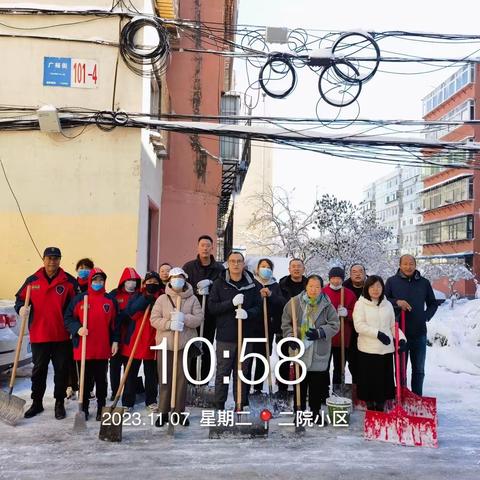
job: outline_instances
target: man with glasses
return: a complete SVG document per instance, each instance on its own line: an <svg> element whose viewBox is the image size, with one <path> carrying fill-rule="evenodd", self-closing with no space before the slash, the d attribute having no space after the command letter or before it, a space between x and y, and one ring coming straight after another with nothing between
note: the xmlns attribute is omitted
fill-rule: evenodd
<svg viewBox="0 0 480 480"><path fill-rule="evenodd" d="M260 323L262 306L260 292L261 286L245 268L245 261L243 255L239 252L231 252L227 258L227 268L213 284L208 301L209 312L215 317L217 329L216 338L216 355L217 359L215 383L215 397L216 407L220 410L224 410L228 392L228 383L224 384L224 377L230 377L233 371L234 396L236 400L237 370L236 366L237 358L237 324L239 319L243 320L243 338L254 337ZM242 406L248 405L247 393L250 387L242 384L241 401ZM249 361L242 362L242 371L246 378L249 370ZM245 354L251 352L252 343L247 343Z"/></svg>

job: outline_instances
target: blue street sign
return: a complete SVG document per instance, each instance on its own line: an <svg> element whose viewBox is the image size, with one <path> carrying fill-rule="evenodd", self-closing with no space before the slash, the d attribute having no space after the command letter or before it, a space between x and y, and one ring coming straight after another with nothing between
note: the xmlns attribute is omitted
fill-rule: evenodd
<svg viewBox="0 0 480 480"><path fill-rule="evenodd" d="M44 57L43 84L45 86L52 86L71 87L71 58L63 57Z"/></svg>

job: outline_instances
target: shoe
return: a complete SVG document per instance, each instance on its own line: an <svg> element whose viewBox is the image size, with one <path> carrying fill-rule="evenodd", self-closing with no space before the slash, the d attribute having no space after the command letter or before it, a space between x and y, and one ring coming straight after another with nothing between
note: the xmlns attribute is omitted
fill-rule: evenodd
<svg viewBox="0 0 480 480"><path fill-rule="evenodd" d="M163 427L167 421L168 417L168 414L164 414L160 413L157 418L155 422L155 426L158 427Z"/></svg>
<svg viewBox="0 0 480 480"><path fill-rule="evenodd" d="M146 406L146 409L151 412L154 413L158 411L158 404L154 403L153 403Z"/></svg>
<svg viewBox="0 0 480 480"><path fill-rule="evenodd" d="M40 402L36 401L33 401L33 402L29 409L25 412L24 417L27 418L31 418L40 413L44 411L43 405L41 401Z"/></svg>
<svg viewBox="0 0 480 480"><path fill-rule="evenodd" d="M88 421L89 417L89 410L87 409L83 409L83 411L85 415L85 420Z"/></svg>
<svg viewBox="0 0 480 480"><path fill-rule="evenodd" d="M190 426L190 422L188 417L184 419L181 425L185 427L186 427Z"/></svg>
<svg viewBox="0 0 480 480"><path fill-rule="evenodd" d="M94 390L93 392L92 390L89 394L89 399L95 399L96 397Z"/></svg>
<svg viewBox="0 0 480 480"><path fill-rule="evenodd" d="M97 410L96 417L96 421L101 421L102 417L102 407L99 407Z"/></svg>
<svg viewBox="0 0 480 480"><path fill-rule="evenodd" d="M131 407L124 406L125 410L125 414L126 413L132 414L134 412L134 408L133 406L129 406Z"/></svg>
<svg viewBox="0 0 480 480"><path fill-rule="evenodd" d="M56 400L55 405L55 418L58 420L64 419L66 417L66 413L63 400Z"/></svg>

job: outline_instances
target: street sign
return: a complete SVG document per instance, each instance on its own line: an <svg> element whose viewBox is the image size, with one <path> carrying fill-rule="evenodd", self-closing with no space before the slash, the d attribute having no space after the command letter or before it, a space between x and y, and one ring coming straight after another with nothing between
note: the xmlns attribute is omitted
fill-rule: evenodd
<svg viewBox="0 0 480 480"><path fill-rule="evenodd" d="M77 88L85 88L89 89L98 87L98 64L95 60L81 59L74 59L67 57L44 57L44 65L43 86L55 86Z"/></svg>

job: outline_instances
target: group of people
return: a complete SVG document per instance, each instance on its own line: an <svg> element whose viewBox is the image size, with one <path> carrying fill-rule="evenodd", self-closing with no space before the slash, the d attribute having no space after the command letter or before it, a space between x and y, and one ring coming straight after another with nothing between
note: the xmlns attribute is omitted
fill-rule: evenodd
<svg viewBox="0 0 480 480"><path fill-rule="evenodd" d="M131 267L125 268L116 289L106 293L107 275L87 257L76 264L77 279L60 268L61 252L57 247L49 247L44 252L42 268L28 277L16 295L16 312L27 316L32 350L32 404L24 414L27 419L42 412L49 362L53 364L54 376L55 418L62 419L66 416L64 401L68 391L78 391L78 371L83 342L87 342L83 408L88 419L91 393L94 389L97 402L97 420L101 420L101 409L106 403L108 392L107 375L109 371L112 400L119 387L121 374L136 342L136 347L122 397L122 404L131 410L135 404L140 367L143 363L145 403L152 411L159 411L156 426L162 426L168 419L172 381L174 337L177 331L180 360L188 341L199 335L201 325L204 339L216 344L216 359L211 358L208 349L190 348L187 363L190 377L196 377L196 355L202 355L201 378L205 378L210 370L211 362L215 360L215 408L224 409L229 387L223 380L231 375L236 386L238 321L242 320L242 338L264 338L265 342L248 342L244 354L257 353L265 357L274 344L287 337L280 350L284 356L296 355L302 342L306 350L301 357L307 371L300 385L300 398L294 403L304 410L308 403L311 411L317 414L329 395L330 387L341 383L342 357L347 362L358 397L366 402L369 409L383 410L385 401L394 397L393 353L395 316L402 310L406 313L406 332L401 332L400 349L408 353L412 364L412 391L422 394L426 348L426 323L436 312L436 302L431 285L417 270L415 259L409 255L401 256L398 273L385 282L377 275L367 276L363 265L353 263L347 280L343 268L335 267L328 272L328 285L316 274L306 277L302 259L291 259L288 274L277 282L273 276L274 264L269 258L260 259L253 273L247 270L243 254L236 251L229 253L224 266L213 258L213 239L203 234L197 242L197 257L180 268L164 262L158 272L148 271L143 278ZM181 360L177 367L175 411L185 412L187 381ZM252 362L251 357L241 365L244 377L258 380L265 376L263 362ZM291 379L289 362L282 362L277 380L278 396L287 397L288 385L280 379ZM241 381L239 404L248 405L250 395L262 393L263 383L256 383L253 391ZM167 356L156 354L155 347L166 342ZM30 286L30 304L25 306L26 292ZM343 342L340 330L340 318L344 319ZM140 326L145 315L147 324L142 330ZM330 380L330 364L333 359L333 376ZM268 336L265 330L264 315L267 316ZM166 367L167 379L161 376ZM294 335L298 340L287 340ZM346 354L341 354L342 344Z"/></svg>

